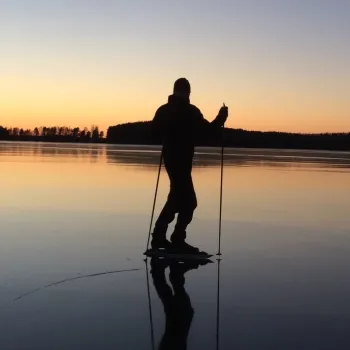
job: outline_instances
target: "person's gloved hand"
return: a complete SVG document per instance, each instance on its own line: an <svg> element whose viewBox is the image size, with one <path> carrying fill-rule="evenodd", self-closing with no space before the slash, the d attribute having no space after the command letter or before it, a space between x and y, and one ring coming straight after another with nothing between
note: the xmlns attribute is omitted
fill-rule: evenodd
<svg viewBox="0 0 350 350"><path fill-rule="evenodd" d="M220 108L217 118L220 124L220 125L224 125L224 124L226 121L228 117L228 107L224 105Z"/></svg>

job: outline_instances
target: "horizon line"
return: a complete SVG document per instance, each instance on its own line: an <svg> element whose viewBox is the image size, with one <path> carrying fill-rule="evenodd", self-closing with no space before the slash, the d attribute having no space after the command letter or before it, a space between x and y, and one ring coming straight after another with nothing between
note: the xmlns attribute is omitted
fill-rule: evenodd
<svg viewBox="0 0 350 350"><path fill-rule="evenodd" d="M62 127L71 129L78 128L81 130L87 129L91 132L92 127L98 128L100 132L103 131L107 133L108 129L112 127L115 127L123 125L141 123L149 123L153 120L141 120L139 121L124 122L113 125L111 125L106 128L100 128L98 124L93 124L89 127L85 126L74 126L54 124L48 125L42 125L28 128L28 127L8 126L0 125L0 127L4 128L8 130L12 129L17 129L25 131L28 130L33 131L37 128L39 129L44 127L48 128L52 128L54 127L58 128ZM328 131L322 132L295 132L289 131L267 130L265 131L253 129L249 129L230 127L225 127L225 129L230 129L238 131L240 130L242 131L249 132L272 133L294 134L303 135L308 135L339 134L350 134L350 130L348 131L337 131L332 132Z"/></svg>

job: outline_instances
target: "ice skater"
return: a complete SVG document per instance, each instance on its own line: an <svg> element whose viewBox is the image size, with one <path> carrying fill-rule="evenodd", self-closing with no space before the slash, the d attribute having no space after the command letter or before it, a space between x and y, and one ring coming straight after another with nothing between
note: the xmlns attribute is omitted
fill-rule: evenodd
<svg viewBox="0 0 350 350"><path fill-rule="evenodd" d="M198 108L190 103L191 88L188 79L180 78L174 82L173 94L168 97L168 103L163 105L158 109L152 122L153 129L155 138L161 142L163 147L162 154L165 166L170 182L170 191L166 202L157 220L153 231L151 244L152 250L162 250L180 253L195 254L201 253L198 248L190 245L186 242L186 230L193 217L193 213L197 206L197 200L191 176L195 144L200 134L213 132L213 134L223 126L228 116L228 106L221 107L217 116L212 122L206 120ZM177 221L169 242L166 237L168 226L175 218L177 213Z"/></svg>

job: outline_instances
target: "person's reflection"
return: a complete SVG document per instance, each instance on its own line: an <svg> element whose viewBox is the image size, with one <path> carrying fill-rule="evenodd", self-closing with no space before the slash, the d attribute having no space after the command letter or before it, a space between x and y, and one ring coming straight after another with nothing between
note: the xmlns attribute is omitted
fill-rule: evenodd
<svg viewBox="0 0 350 350"><path fill-rule="evenodd" d="M185 279L184 275L188 270L196 269L201 265L206 265L209 261L188 261L184 263L170 263L163 259L151 258L151 274L156 291L163 304L166 317L166 322L165 331L159 346L158 350L183 350L187 349L187 339L194 314L194 310L191 304L190 298L185 289ZM168 285L165 275L165 270L169 265L170 269L169 278L172 288Z"/></svg>

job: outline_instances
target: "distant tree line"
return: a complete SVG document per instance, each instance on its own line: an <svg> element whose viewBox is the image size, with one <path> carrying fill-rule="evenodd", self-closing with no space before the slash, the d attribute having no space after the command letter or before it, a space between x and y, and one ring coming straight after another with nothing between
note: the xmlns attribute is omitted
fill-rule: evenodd
<svg viewBox="0 0 350 350"><path fill-rule="evenodd" d="M39 141L62 142L105 142L119 144L135 144L154 145L159 144L159 140L155 139L152 133L152 125L150 121L142 121L144 122L126 123L108 127L106 139L103 131L99 130L98 126L93 125L90 129L77 127L73 128L64 126L41 127L37 127L33 129L26 129L14 127L8 128L0 126L0 140L21 141ZM214 134L210 138L205 132L197 141L198 146L220 146L223 140L225 147L267 148L302 149L327 150L342 150L350 151L350 133L332 133L310 134L275 132L270 132L250 131L239 129L225 128L222 137L220 132Z"/></svg>
<svg viewBox="0 0 350 350"><path fill-rule="evenodd" d="M332 133L310 134L275 132L248 131L240 129L225 128L222 137L216 133L213 137L203 136L198 138L198 145L203 146L220 146L223 139L225 147L265 148L296 149L331 150L350 150L350 133ZM150 121L127 123L109 127L107 133L107 142L119 144L149 144L147 145L159 144L158 140L155 140L152 134L152 126Z"/></svg>
<svg viewBox="0 0 350 350"><path fill-rule="evenodd" d="M104 131L100 131L98 126L93 125L90 129L86 127L82 129L78 127L71 128L66 126L36 127L33 129L26 129L15 127L11 128L7 128L0 126L0 140L25 141L41 141L64 142L105 142Z"/></svg>

